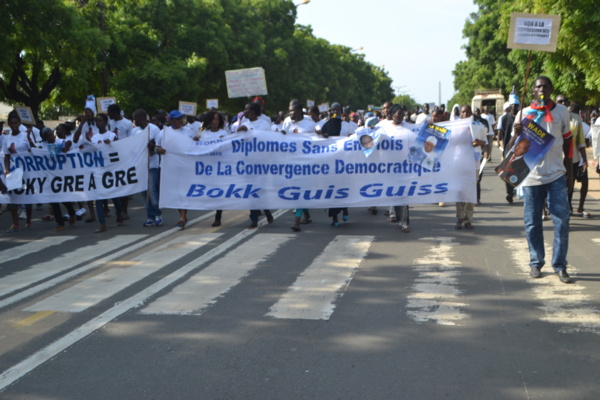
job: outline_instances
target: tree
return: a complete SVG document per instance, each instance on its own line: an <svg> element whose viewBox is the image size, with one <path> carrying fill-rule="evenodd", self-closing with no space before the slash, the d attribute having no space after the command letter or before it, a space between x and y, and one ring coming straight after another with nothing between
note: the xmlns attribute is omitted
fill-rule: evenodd
<svg viewBox="0 0 600 400"><path fill-rule="evenodd" d="M68 96L72 92L70 88L77 87L88 80L94 66L97 52L107 45L107 41L101 36L99 30L91 26L80 14L75 5L61 0L5 0L0 5L0 29L3 39L3 57L0 57L0 99L13 104L22 104L31 108L35 118L38 118L41 103L53 96Z"/></svg>
<svg viewBox="0 0 600 400"><path fill-rule="evenodd" d="M399 104L405 106L407 110L411 110L415 108L415 107L419 105L416 100L413 99L410 95L406 94L400 94L395 97L392 101L394 104Z"/></svg>
<svg viewBox="0 0 600 400"><path fill-rule="evenodd" d="M570 98L583 104L598 104L600 100L600 70L596 67L600 61L600 39L595 35L591 34L600 20L600 10L594 2L590 0L575 2L564 0L507 1L503 0L474 0L479 9L465 24L463 35L469 40L466 46L467 61L459 62L453 72L455 79L454 83L457 93L453 100L460 104L468 104L477 88L501 88L507 95L514 85L520 97L522 90L529 51L506 49L511 12L560 15L562 18L558 41L557 51L553 53L541 52L533 52L526 98L521 100L526 103L530 100L530 86L534 77L541 74L548 75L553 81L556 93L563 93Z"/></svg>

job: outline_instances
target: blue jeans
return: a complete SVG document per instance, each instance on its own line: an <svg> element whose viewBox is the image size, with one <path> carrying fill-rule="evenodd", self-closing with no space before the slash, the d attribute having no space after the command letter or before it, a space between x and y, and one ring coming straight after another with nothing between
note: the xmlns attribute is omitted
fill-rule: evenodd
<svg viewBox="0 0 600 400"><path fill-rule="evenodd" d="M160 174L160 168L150 168L149 171L148 194L147 192L142 192L145 204L147 214L147 218L154 220L157 216L161 216L162 212L159 207Z"/></svg>
<svg viewBox="0 0 600 400"><path fill-rule="evenodd" d="M107 202L109 200L103 199L101 200L96 200L96 214L97 214L100 225L106 225L106 222L104 210L104 206ZM112 201L115 207L116 213L118 218L120 216L122 212L121 205L119 198L113 198Z"/></svg>
<svg viewBox="0 0 600 400"><path fill-rule="evenodd" d="M524 199L524 218L526 234L530 253L530 267L541 269L545 263L545 258L542 218L543 208L546 201L554 224L554 236L552 262L552 266L556 272L566 270L567 264L566 258L568 247L570 210L568 200L568 193L565 175L548 184L523 187Z"/></svg>

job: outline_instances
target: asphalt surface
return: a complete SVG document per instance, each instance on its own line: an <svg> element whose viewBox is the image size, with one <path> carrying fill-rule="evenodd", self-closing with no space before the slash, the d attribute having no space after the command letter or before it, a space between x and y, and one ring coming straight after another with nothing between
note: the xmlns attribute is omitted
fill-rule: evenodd
<svg viewBox="0 0 600 400"><path fill-rule="evenodd" d="M364 209L350 209L350 221L332 229L324 210L312 210L313 221L296 234L291 231L292 210L278 210L275 222L249 231L246 211L225 211L222 227L211 228L212 212L191 211L186 230L175 229L177 211L166 209L163 227L145 228L141 197L135 195L129 206L131 219L119 228L112 217L108 232L94 235L95 225L81 222L58 234L49 233L54 224L38 220L44 213L36 210L33 229L0 237L0 399L448 399L599 399L600 393L598 341L600 337L600 272L595 261L600 258L600 233L596 216L600 216L598 177L591 172L592 184L586 207L593 218L572 217L568 261L575 284L561 284L547 265L540 280L529 279L521 200L507 205L503 183L487 168L482 183L482 204L475 208L474 230L455 230L455 205L418 205L410 208L411 233L404 233L383 214L383 207L376 216ZM552 244L552 221L545 223L545 243ZM66 237L63 243L42 244L50 238ZM330 298L329 306L321 309L321 300Z"/></svg>

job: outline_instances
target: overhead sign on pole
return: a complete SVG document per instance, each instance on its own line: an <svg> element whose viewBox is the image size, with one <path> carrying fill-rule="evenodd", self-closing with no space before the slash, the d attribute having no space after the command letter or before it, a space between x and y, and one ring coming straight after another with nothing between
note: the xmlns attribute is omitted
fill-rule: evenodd
<svg viewBox="0 0 600 400"><path fill-rule="evenodd" d="M246 97L268 95L264 69L260 67L253 68L234 70L225 71L228 94L229 98Z"/></svg>
<svg viewBox="0 0 600 400"><path fill-rule="evenodd" d="M529 14L527 13L512 13L509 33L507 47L513 49L534 50L538 51L555 52L557 47L558 35L561 19L560 15Z"/></svg>

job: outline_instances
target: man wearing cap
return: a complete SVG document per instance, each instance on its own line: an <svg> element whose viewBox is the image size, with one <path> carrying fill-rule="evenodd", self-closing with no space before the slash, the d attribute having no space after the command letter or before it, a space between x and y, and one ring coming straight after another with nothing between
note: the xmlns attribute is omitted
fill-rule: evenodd
<svg viewBox="0 0 600 400"><path fill-rule="evenodd" d="M167 154L163 146L166 141L172 140L176 140L182 135L193 139L198 137L193 131L186 126L184 126L184 114L177 110L174 110L169 113L169 119L171 122L171 126L165 126L156 137L156 152L161 155ZM176 226L183 230L187 222L187 209L179 209L180 219Z"/></svg>

